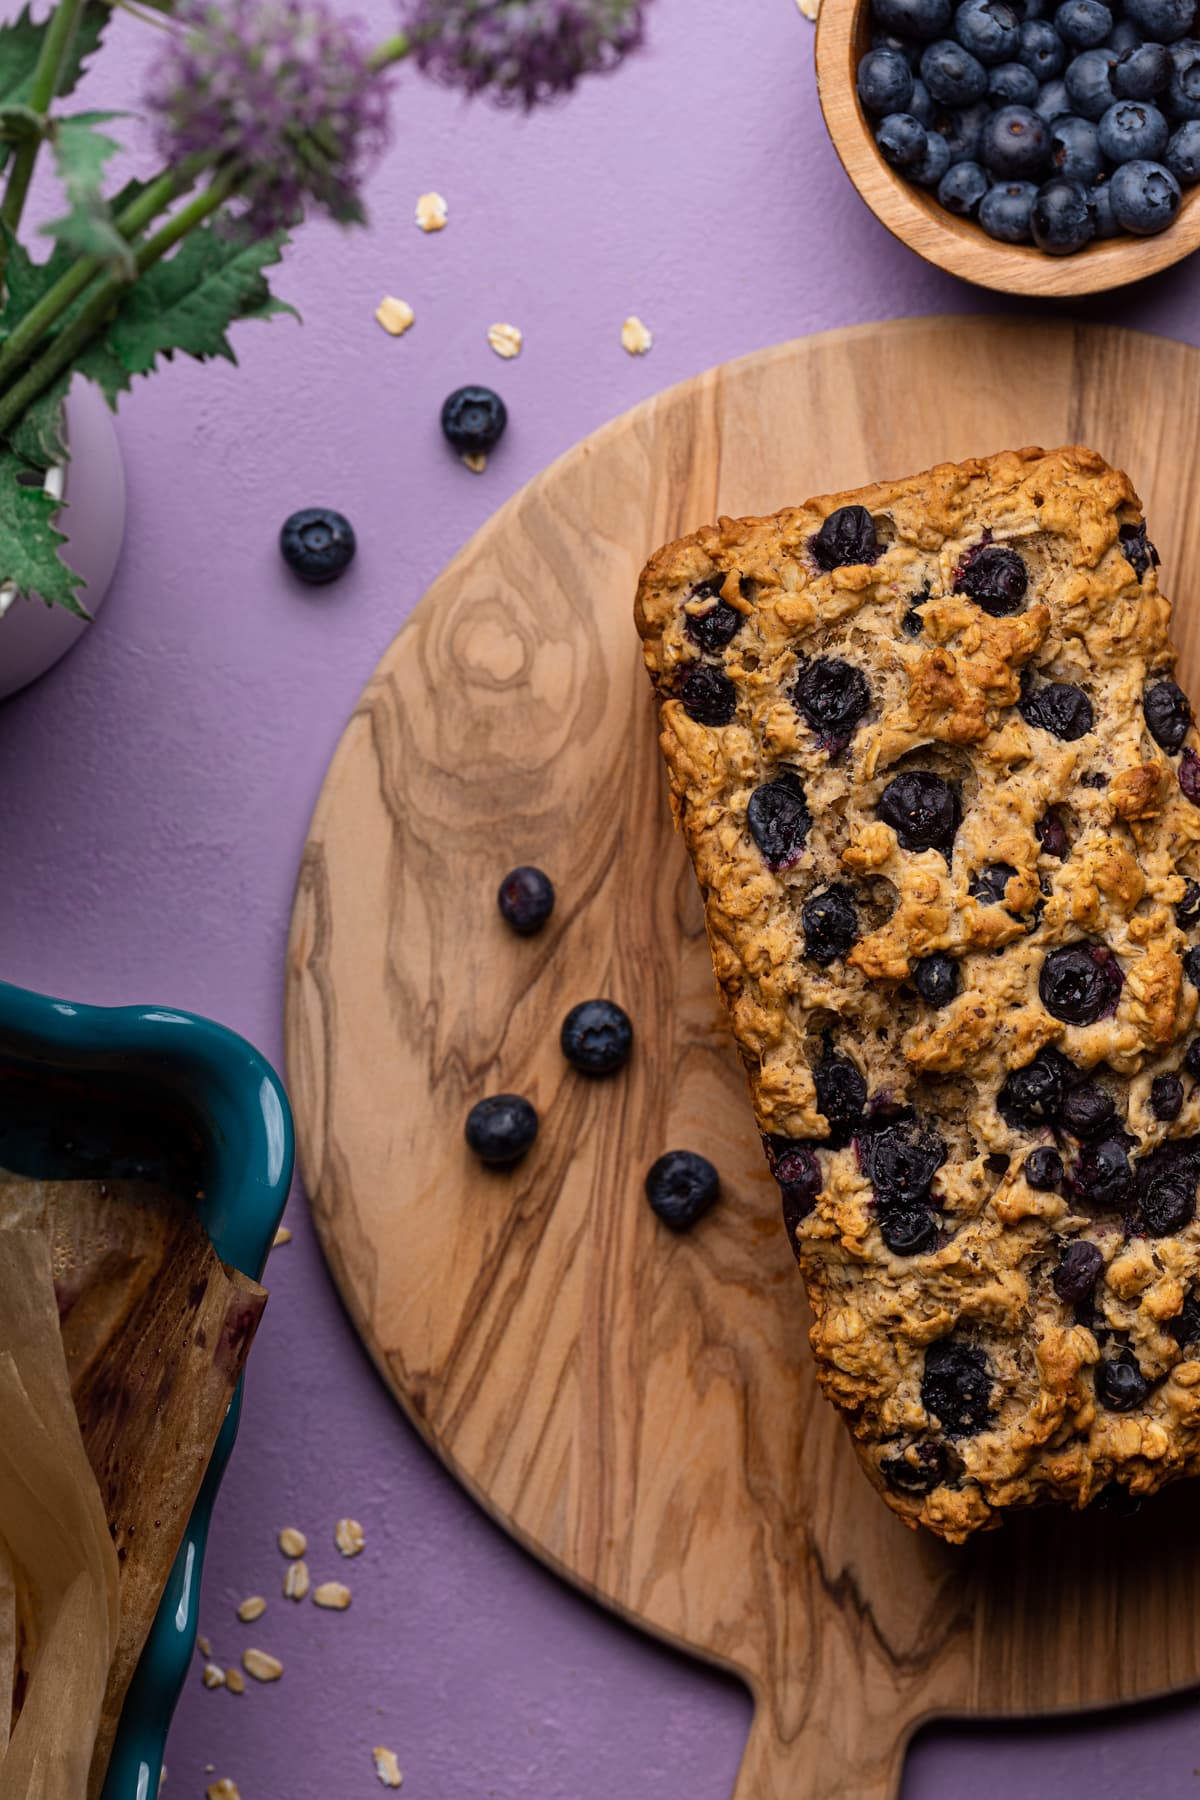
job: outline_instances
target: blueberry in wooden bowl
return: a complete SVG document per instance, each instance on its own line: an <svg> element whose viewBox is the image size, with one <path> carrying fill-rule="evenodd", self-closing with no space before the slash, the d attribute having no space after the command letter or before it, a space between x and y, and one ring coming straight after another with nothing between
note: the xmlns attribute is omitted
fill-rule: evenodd
<svg viewBox="0 0 1200 1800"><path fill-rule="evenodd" d="M1144 0L1076 0L1031 19L1018 0L832 0L821 9L816 38L816 68L821 109L837 154L864 202L897 238L936 267L997 291L1048 297L1079 295L1121 287L1173 265L1200 245L1200 6L1183 36L1156 46L1139 23ZM1185 20L1194 0L1180 0L1175 10Z"/></svg>

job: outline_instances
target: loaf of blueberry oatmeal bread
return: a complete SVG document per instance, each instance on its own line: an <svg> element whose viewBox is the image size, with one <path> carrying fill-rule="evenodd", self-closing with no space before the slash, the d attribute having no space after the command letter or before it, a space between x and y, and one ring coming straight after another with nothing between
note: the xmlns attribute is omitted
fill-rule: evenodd
<svg viewBox="0 0 1200 1800"><path fill-rule="evenodd" d="M1200 1467L1200 1040L1193 1039L1200 957L1200 740L1173 671L1169 604L1158 592L1155 553L1131 482L1085 448L1006 453L811 502L766 519L726 519L656 553L642 575L635 612L655 690L673 803L702 889L713 958L815 1319L810 1335L823 1391L843 1412L867 1473L896 1513L959 1542L1009 1509L1048 1501L1126 1503Z"/></svg>

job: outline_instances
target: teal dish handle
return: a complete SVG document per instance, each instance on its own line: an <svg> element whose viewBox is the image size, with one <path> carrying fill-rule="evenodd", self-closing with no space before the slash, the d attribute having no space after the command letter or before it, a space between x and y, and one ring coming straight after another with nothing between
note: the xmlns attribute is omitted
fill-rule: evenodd
<svg viewBox="0 0 1200 1800"><path fill-rule="evenodd" d="M292 1119L283 1087L269 1063L242 1038L209 1020L165 1007L104 1008L75 1005L0 983L0 1167L44 1179L141 1177L170 1185L193 1203L221 1259L255 1279L260 1278L287 1198L294 1156ZM166 1733L194 1650L200 1577L212 1508L237 1432L241 1401L239 1382L127 1697L101 1800L156 1800Z"/></svg>

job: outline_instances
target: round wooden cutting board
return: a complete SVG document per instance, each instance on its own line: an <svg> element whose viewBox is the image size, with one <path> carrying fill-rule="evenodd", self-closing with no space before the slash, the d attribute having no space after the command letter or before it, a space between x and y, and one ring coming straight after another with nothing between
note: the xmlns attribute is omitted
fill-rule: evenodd
<svg viewBox="0 0 1200 1800"><path fill-rule="evenodd" d="M1200 499L1192 479L1200 430L1200 351L1115 329L965 318L874 325L799 341L715 370L655 398L582 443L506 505L437 581L388 650L344 733L316 810L298 882L287 973L287 1057L304 1180L327 1257L350 1313L386 1381L432 1446L493 1516L545 1562L635 1622L742 1674L757 1702L737 1800L816 1800L895 1793L905 1741L933 1714L1025 1714L1132 1699L1200 1680L1200 1543L1193 1486L1148 1503L1135 1522L1043 1511L960 1551L906 1530L871 1491L810 1373L805 1303L715 992L694 882L671 826L631 607L639 567L653 548L724 513L764 513L809 496L1013 446L1083 442L1129 470L1144 499L1189 669L1200 646ZM640 1186L650 1160L680 1145L703 1151L721 1168L725 1199L688 1238L671 1237L648 1212ZM560 1057L558 1026L572 1002L601 994L625 1003L638 1035L631 1066L607 1083L577 1077ZM484 1171L465 1150L462 1119L475 1099L499 1089L529 1093L543 1117L536 1149L511 1173ZM493 896L502 872L525 860L552 872L559 904L540 936L519 940L500 921Z"/></svg>

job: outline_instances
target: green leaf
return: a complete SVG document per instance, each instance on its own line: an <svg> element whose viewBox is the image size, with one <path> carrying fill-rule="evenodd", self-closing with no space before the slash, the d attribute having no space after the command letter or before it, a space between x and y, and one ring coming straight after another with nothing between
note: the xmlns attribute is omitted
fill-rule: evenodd
<svg viewBox="0 0 1200 1800"><path fill-rule="evenodd" d="M96 340L77 357L72 365L72 369L99 386L109 406L114 412L117 408L119 396L131 388L131 376L103 341Z"/></svg>
<svg viewBox="0 0 1200 1800"><path fill-rule="evenodd" d="M27 106L33 77L48 22L33 23L28 2L16 19L0 25L0 105ZM87 0L57 88L58 97L64 97L74 90L88 60L96 51L112 10L105 0ZM8 145L0 144L0 170L10 154Z"/></svg>
<svg viewBox="0 0 1200 1800"><path fill-rule="evenodd" d="M68 214L41 227L42 234L51 236L77 254L102 258L131 278L136 270L131 248L115 227L111 206L104 196L102 186L105 165L121 149L119 142L95 127L123 115L114 113L85 113L52 120L50 131L52 147L58 173L66 191L69 207Z"/></svg>
<svg viewBox="0 0 1200 1800"><path fill-rule="evenodd" d="M261 270L279 261L284 233L255 242L206 225L184 239L174 254L146 270L124 298L104 341L131 376L149 372L160 355L169 356L177 350L201 360L218 356L237 362L226 333L229 325L247 313L262 315L270 296Z"/></svg>
<svg viewBox="0 0 1200 1800"><path fill-rule="evenodd" d="M64 424L64 401L71 378L70 372L65 372L28 407L10 434L10 444L19 456L33 467L44 471L56 464L69 460Z"/></svg>
<svg viewBox="0 0 1200 1800"><path fill-rule="evenodd" d="M7 142L17 142L26 137L42 135L45 123L42 117L30 107L20 104L0 104L0 137Z"/></svg>
<svg viewBox="0 0 1200 1800"><path fill-rule="evenodd" d="M34 471L10 446L0 446L0 580L13 580L22 596L40 595L45 602L62 606L79 617L89 617L74 591L86 583L68 567L58 552L67 539L51 522L61 503L45 492L40 483L40 471ZM18 477L33 474L38 478L34 484L24 485Z"/></svg>

